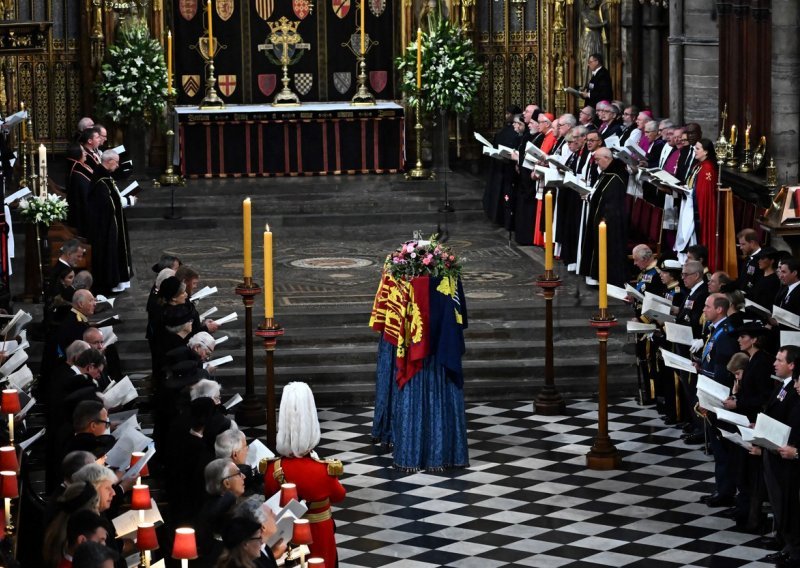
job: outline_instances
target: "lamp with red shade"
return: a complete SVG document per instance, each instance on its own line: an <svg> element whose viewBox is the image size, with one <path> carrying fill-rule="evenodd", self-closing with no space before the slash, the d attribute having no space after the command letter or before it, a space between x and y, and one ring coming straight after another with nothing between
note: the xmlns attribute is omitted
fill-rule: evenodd
<svg viewBox="0 0 800 568"><path fill-rule="evenodd" d="M134 485L133 488L131 500L131 510L139 510L139 522L143 524L145 512L143 511L151 509L151 500L149 488L147 485Z"/></svg>
<svg viewBox="0 0 800 568"><path fill-rule="evenodd" d="M137 462L145 456L145 452L132 452L131 457L130 463L129 467L133 467ZM149 471L148 466L149 465L145 464L139 473L137 480L137 485L141 485L141 478L149 476Z"/></svg>
<svg viewBox="0 0 800 568"><path fill-rule="evenodd" d="M8 425L10 441L9 443L13 446L14 438L14 415L22 410L19 397L19 392L15 389L4 389L0 398L0 412L8 415Z"/></svg>
<svg viewBox="0 0 800 568"><path fill-rule="evenodd" d="M19 489L17 475L15 471L0 471L0 495L4 500L4 508L6 524L5 526L6 536L13 536L14 528L11 515L11 500L19 497Z"/></svg>
<svg viewBox="0 0 800 568"><path fill-rule="evenodd" d="M292 483L285 483L281 485L280 504L281 507L285 507L292 499L298 500L298 494L296 484Z"/></svg>
<svg viewBox="0 0 800 568"><path fill-rule="evenodd" d="M181 564L182 568L188 568L188 561L198 558L195 534L195 529L187 527L176 528L172 554L172 558L181 560Z"/></svg>
<svg viewBox="0 0 800 568"><path fill-rule="evenodd" d="M12 471L19 472L19 463L15 446L5 446L0 448L0 471Z"/></svg>
<svg viewBox="0 0 800 568"><path fill-rule="evenodd" d="M155 527L153 523L140 523L137 528L136 546L141 551L141 563L146 568L150 568L151 557L150 552L159 548Z"/></svg>
<svg viewBox="0 0 800 568"><path fill-rule="evenodd" d="M295 555L299 553L300 564L301 568L306 568L305 554L308 552L308 545L313 543L310 523L308 519L295 519L293 522L293 532L291 540L291 546ZM289 551L288 559L293 557L292 551Z"/></svg>
<svg viewBox="0 0 800 568"><path fill-rule="evenodd" d="M317 557L312 557L307 560L307 564L308 568L325 568L325 562L323 558Z"/></svg>

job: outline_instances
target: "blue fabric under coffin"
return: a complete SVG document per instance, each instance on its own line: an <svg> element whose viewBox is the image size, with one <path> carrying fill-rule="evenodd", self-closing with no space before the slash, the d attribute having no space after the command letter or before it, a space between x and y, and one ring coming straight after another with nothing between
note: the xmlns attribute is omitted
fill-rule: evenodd
<svg viewBox="0 0 800 568"><path fill-rule="evenodd" d="M444 366L438 364L434 357L427 357L421 371L399 391L395 381L391 379L391 427L391 440L394 444L394 467L409 470L425 469L430 470L467 466L469 462L463 392L453 381L448 379Z"/></svg>
<svg viewBox="0 0 800 568"><path fill-rule="evenodd" d="M395 379L396 372L395 361L396 348L384 339L383 334L381 334L378 345L376 372L375 406L372 433L373 439L389 444L393 442L391 430L392 400L392 394L397 390Z"/></svg>

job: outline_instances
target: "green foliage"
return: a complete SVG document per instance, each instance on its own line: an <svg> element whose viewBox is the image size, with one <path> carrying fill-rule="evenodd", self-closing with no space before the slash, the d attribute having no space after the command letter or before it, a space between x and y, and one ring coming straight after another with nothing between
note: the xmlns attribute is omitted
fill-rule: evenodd
<svg viewBox="0 0 800 568"><path fill-rule="evenodd" d="M145 22L140 19L132 19L120 27L117 43L110 47L107 62L102 65L102 78L96 86L99 109L102 115L110 117L115 123L126 123L135 120L149 124L153 117L160 116L164 109L167 92L167 73L163 50L158 42L152 38Z"/></svg>
<svg viewBox="0 0 800 568"><path fill-rule="evenodd" d="M483 73L483 68L477 60L472 42L459 27L453 25L446 18L433 19L431 33L422 35L422 83L421 96L424 111L430 113L444 109L462 114L469 113L476 97L480 79ZM396 59L396 65L401 74L400 88L407 96L408 103L413 106L417 104L418 94L416 82L417 66L417 42L411 42L404 55Z"/></svg>

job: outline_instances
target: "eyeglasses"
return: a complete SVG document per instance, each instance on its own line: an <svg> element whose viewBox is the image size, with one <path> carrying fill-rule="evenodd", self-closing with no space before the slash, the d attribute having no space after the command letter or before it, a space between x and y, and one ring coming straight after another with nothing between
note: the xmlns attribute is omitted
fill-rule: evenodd
<svg viewBox="0 0 800 568"><path fill-rule="evenodd" d="M231 478L239 477L243 478L246 476L240 470L239 472L232 474L222 478L222 481L224 481Z"/></svg>
<svg viewBox="0 0 800 568"><path fill-rule="evenodd" d="M92 421L95 423L103 424L108 427L110 427L111 423L111 421L109 420L103 420L97 419Z"/></svg>

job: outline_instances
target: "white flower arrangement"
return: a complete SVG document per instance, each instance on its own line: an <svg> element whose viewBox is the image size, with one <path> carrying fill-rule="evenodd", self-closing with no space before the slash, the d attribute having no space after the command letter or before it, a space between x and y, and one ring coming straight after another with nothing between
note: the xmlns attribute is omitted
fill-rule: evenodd
<svg viewBox="0 0 800 568"><path fill-rule="evenodd" d="M102 113L118 123L123 123L138 119L148 123L152 117L160 116L164 108L167 91L167 73L163 51L158 42L152 38L145 22L140 19L132 19L124 24L120 29L117 42L109 48L108 61L102 65L102 78L97 85L98 104Z"/></svg>
<svg viewBox="0 0 800 568"><path fill-rule="evenodd" d="M428 112L438 111L443 109L460 113L469 113L476 96L480 80L484 71L482 66L477 60L472 42L461 29L440 16L433 20L431 32L422 35L422 85L421 94L423 109ZM400 88L406 94L409 105L416 106L419 95L416 84L416 73L417 47L416 42L411 42L402 57L397 58L396 65L401 74Z"/></svg>
<svg viewBox="0 0 800 568"><path fill-rule="evenodd" d="M55 222L66 219L68 207L67 201L55 194L46 194L20 199L19 204L19 209L21 217L30 223L43 224L48 226Z"/></svg>

